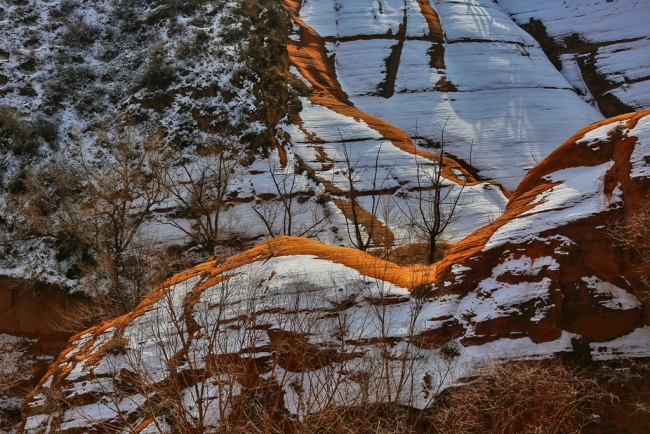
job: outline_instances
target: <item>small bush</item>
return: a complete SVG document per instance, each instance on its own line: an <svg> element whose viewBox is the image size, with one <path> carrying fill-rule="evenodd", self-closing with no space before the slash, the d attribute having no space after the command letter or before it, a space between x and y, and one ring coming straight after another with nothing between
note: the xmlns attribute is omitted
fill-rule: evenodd
<svg viewBox="0 0 650 434"><path fill-rule="evenodd" d="M59 7L53 11L52 15L55 17L66 17L70 15L79 5L78 0L63 0L59 3Z"/></svg>
<svg viewBox="0 0 650 434"><path fill-rule="evenodd" d="M625 127L621 124L617 124L617 125L611 128L607 133L608 138L612 139L610 140L615 140L619 139L624 135L625 131Z"/></svg>
<svg viewBox="0 0 650 434"><path fill-rule="evenodd" d="M186 60L197 57L202 51L202 45L196 41L190 41L184 40L179 43L175 49L175 53L177 58L182 60Z"/></svg>
<svg viewBox="0 0 650 434"><path fill-rule="evenodd" d="M115 338L107 343L104 347L104 351L110 355L115 355L124 354L127 352L129 340L125 338Z"/></svg>
<svg viewBox="0 0 650 434"><path fill-rule="evenodd" d="M176 74L172 66L164 61L164 52L161 48L157 48L150 56L147 69L142 78L142 84L150 90L166 90L176 79Z"/></svg>
<svg viewBox="0 0 650 434"><path fill-rule="evenodd" d="M120 31L127 34L130 33L136 33L143 29L143 22L140 15L135 10L133 6L130 2L123 1L115 7L112 14L114 19L119 22Z"/></svg>
<svg viewBox="0 0 650 434"><path fill-rule="evenodd" d="M399 265L424 264L428 264L429 247L428 243L413 243L403 246L397 247L384 254L383 258ZM445 240L443 240L437 244L435 254L435 261L439 261L443 258L447 251L453 244Z"/></svg>
<svg viewBox="0 0 650 434"><path fill-rule="evenodd" d="M179 15L192 16L205 2L205 0L154 0L148 2L152 10L147 17L146 22L147 24L152 25L165 20L174 19Z"/></svg>
<svg viewBox="0 0 650 434"><path fill-rule="evenodd" d="M63 44L70 47L82 48L92 44L101 36L101 29L85 22L81 19L77 19L67 24L67 30L63 36Z"/></svg>
<svg viewBox="0 0 650 434"><path fill-rule="evenodd" d="M36 117L33 119L24 119L18 116L15 110L11 108L5 107L0 109L0 146L3 150L12 152L15 155L33 155L37 153L42 140L53 145L57 139L58 129L52 121L43 117Z"/></svg>

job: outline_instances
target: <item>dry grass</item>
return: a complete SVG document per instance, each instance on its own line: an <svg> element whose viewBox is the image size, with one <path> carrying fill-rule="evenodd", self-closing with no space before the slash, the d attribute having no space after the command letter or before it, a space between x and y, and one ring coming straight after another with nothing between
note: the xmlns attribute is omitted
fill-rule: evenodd
<svg viewBox="0 0 650 434"><path fill-rule="evenodd" d="M394 248L386 252L382 252L380 256L383 259L394 263L401 266L405 266L415 264L428 265L428 261L429 247L428 243L412 243L407 245ZM435 260L436 262L441 260L449 249L454 245L445 239L436 245Z"/></svg>
<svg viewBox="0 0 650 434"><path fill-rule="evenodd" d="M596 398L601 392L594 382L582 376L575 370L554 359L531 361L494 365L488 364L477 367L476 376L468 380L465 385L447 391L441 398L433 418L439 433L501 433L505 434L524 433L579 433L589 421L590 401Z"/></svg>
<svg viewBox="0 0 650 434"><path fill-rule="evenodd" d="M469 433L530 434L560 434L594 432L623 432L644 433L650 425L648 383L649 363L629 360L596 366L581 367L552 358L547 360L509 362L500 364L486 363L475 366L472 374L459 386L447 389L437 397L432 406L421 410L409 406L388 403L342 408L329 408L299 422L286 413L279 418L267 414L255 423L246 418L225 425L219 433L237 433L363 434L404 433L461 434ZM595 415L607 415L607 420Z"/></svg>

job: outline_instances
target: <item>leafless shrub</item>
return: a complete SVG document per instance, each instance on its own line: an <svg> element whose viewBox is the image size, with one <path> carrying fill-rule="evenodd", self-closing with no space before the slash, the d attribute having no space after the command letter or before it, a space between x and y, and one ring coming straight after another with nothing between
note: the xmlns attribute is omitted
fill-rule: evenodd
<svg viewBox="0 0 650 434"><path fill-rule="evenodd" d="M415 155L416 175L416 185L408 194L411 201L407 200L405 205L400 208L409 225L420 237L422 241L427 241L429 248L427 262L431 264L435 262L437 249L443 235L449 226L460 219L462 206L461 197L465 185L465 181L457 186L443 176L445 143L444 136L445 124L442 129L442 135L438 158L431 167L426 167Z"/></svg>
<svg viewBox="0 0 650 434"><path fill-rule="evenodd" d="M228 230L228 225L224 223L224 215L231 205L228 201L234 177L240 162L232 152L233 144L232 140L227 134L209 142L201 144L198 156L190 158L183 156L179 150L171 156L173 163L155 166L161 169L156 175L168 195L176 201L177 205L167 221L178 230L184 233L207 253L214 254L215 247L221 242L228 239L231 234Z"/></svg>
<svg viewBox="0 0 650 434"><path fill-rule="evenodd" d="M58 135L57 126L50 120L43 117L35 116L31 119L27 119L20 116L15 109L8 107L0 106L0 148L6 152L11 152L15 155L32 155L37 154L42 141L47 142L51 145L55 144Z"/></svg>
<svg viewBox="0 0 650 434"><path fill-rule="evenodd" d="M585 425L592 421L589 417L591 401L599 396L599 390L595 383L580 375L579 371L573 369L555 359L547 359L539 361L484 363L475 367L472 376L466 379L466 384L447 390L439 400L434 416L434 423L439 433L580 433Z"/></svg>
<svg viewBox="0 0 650 434"><path fill-rule="evenodd" d="M161 300L138 320L138 332L126 334L123 328L116 328L114 336L104 345L105 358L95 372L98 412L79 410L79 416L87 419L88 425L114 430L120 427L134 433L140 421L149 420L162 432L290 432L310 433L329 432L333 426L352 433L366 422L376 432L407 432L412 414L402 409L410 406L423 395L420 380L425 359L418 348L403 339L395 340L390 336L398 328L418 329L417 316L425 303L425 298L414 298L409 307L412 318L404 322L388 299L388 288L378 280L358 284L351 281L344 291L329 292L319 285L302 281L298 276L289 284L277 286L267 277L247 267L206 292L199 290L204 280L179 284L186 287L167 292ZM430 375L430 394L436 393L442 373ZM373 297L372 307L355 306L353 300ZM94 414L107 414L107 419L97 420ZM441 360L440 368L453 366ZM382 408L384 402L392 404Z"/></svg>
<svg viewBox="0 0 650 434"><path fill-rule="evenodd" d="M273 238L280 235L316 238L325 230L330 220L330 215L328 209L311 200L308 194L314 195L301 180L300 169L297 163L291 167L279 167L275 160L269 157L269 172L275 191L275 197L268 200L260 200L251 208L263 223L269 237Z"/></svg>
<svg viewBox="0 0 650 434"><path fill-rule="evenodd" d="M3 340L0 344L0 395L4 395L12 389L19 385L27 378L31 377L30 363L26 362L24 354L25 348L23 343L19 341L8 340Z"/></svg>
<svg viewBox="0 0 650 434"><path fill-rule="evenodd" d="M606 229L606 233L615 244L633 253L635 262L636 270L644 284L646 292L650 292L650 201L644 199L638 206L636 212L624 216L612 221Z"/></svg>
<svg viewBox="0 0 650 434"><path fill-rule="evenodd" d="M17 338L12 338L7 335L0 335L0 430L8 429L20 421L22 414L22 409L8 397L12 395L15 396L19 389L32 377L34 369L32 363L25 354L25 343ZM18 404L22 401L18 399Z"/></svg>
<svg viewBox="0 0 650 434"><path fill-rule="evenodd" d="M619 139L624 135L625 131L625 127L621 124L617 124L608 131L607 134L608 138L615 140Z"/></svg>
<svg viewBox="0 0 650 434"><path fill-rule="evenodd" d="M382 256L383 258L399 265L422 264L429 264L429 243L416 243L418 242L396 247L385 252ZM437 242L434 255L434 261L438 261L442 259L446 253L453 244L444 238L438 242Z"/></svg>
<svg viewBox="0 0 650 434"><path fill-rule="evenodd" d="M346 143L340 131L343 161L340 170L345 181L349 206L349 213L346 213L346 227L349 240L352 246L362 251L367 251L371 246L380 247L376 241L376 234L380 225L378 219L380 212L386 217L390 212L393 205L391 201L379 199L392 170L388 170L384 177L380 177L380 156L382 143L378 146L373 167L362 169L360 157L353 160L350 146ZM370 189L370 210L364 210L359 202L358 196L362 193L359 188L359 183L367 182ZM369 218L362 217L367 211Z"/></svg>
<svg viewBox="0 0 650 434"><path fill-rule="evenodd" d="M21 242L38 239L52 239L60 249L58 260L70 260L75 264L71 278L79 279L87 293L108 307L110 312L99 313L100 317L113 316L131 311L139 302L142 296L150 289L147 274L151 264L146 263L156 245L156 240L143 229L151 218L153 210L166 198L166 191L152 169L162 163L155 146L155 137L137 139L126 132L114 137L100 135L100 147L93 153L79 144L65 161L56 162L41 170L32 170L25 176L23 192L13 196L8 204L18 218L11 239Z"/></svg>

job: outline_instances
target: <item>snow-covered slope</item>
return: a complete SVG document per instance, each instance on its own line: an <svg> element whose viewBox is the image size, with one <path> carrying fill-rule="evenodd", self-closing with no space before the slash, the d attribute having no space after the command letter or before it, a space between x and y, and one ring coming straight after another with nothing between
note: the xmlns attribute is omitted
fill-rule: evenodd
<svg viewBox="0 0 650 434"><path fill-rule="evenodd" d="M567 332L589 344L594 358L607 358L616 354L647 355L650 328L646 326L648 307L643 275L634 259L634 254L617 245L609 233L622 218L633 219L645 205L650 181L647 176L649 150L647 140L650 114L647 110L638 114L626 115L597 123L581 130L531 170L514 193L503 216L457 245L437 268L437 277L448 291L461 294L456 313L447 319L451 324L458 320L465 328L466 341L485 342L526 335L537 342L546 342L561 338Z"/></svg>
<svg viewBox="0 0 650 434"><path fill-rule="evenodd" d="M311 0L295 10L296 35L292 38L297 46L320 47L332 63L341 91L332 93L338 98L343 91L355 107L368 114L376 116L407 133L421 149L441 141L443 130L447 151L478 168L481 176L513 189L533 165L547 155L578 128L601 118L598 112L579 98L573 87L552 65L534 39L516 25L495 2L423 1L386 1L382 2ZM304 130L317 133L326 117L305 118ZM301 73L314 84L300 66L303 62L299 48L293 58ZM307 31L308 26L319 38Z"/></svg>
<svg viewBox="0 0 650 434"><path fill-rule="evenodd" d="M342 405L387 400L425 407L433 390L442 390L465 372L466 362L488 358L535 358L563 352L600 360L617 356L650 357L647 293L625 250L614 246L604 230L609 220L635 214L649 190L650 111L601 122L582 129L531 171L515 192L504 215L459 243L436 266L399 267L358 251L298 238L277 238L221 263L209 262L178 275L152 293L134 312L76 335L27 401L24 432L37 433L55 429L65 433L107 427L169 432L184 423L213 428L230 415L243 413L261 390L279 395L275 410L304 417L326 405L319 397L327 396Z"/></svg>
<svg viewBox="0 0 650 434"><path fill-rule="evenodd" d="M562 68L562 73L576 88L581 90L585 99L595 98L601 111L608 117L634 110L646 108L650 105L650 55L647 50L648 38L647 22L650 18L650 12L646 2L635 0L620 0L595 2L587 0L579 0L568 2L557 0L504 0L499 2L500 7L518 23L523 25L537 37L543 40L547 53L554 58Z"/></svg>
<svg viewBox="0 0 650 434"><path fill-rule="evenodd" d="M0 26L0 102L3 114L42 128L34 155L17 156L9 149L1 156L4 186L20 185L29 169L68 159L67 153L96 146L98 130L112 130L135 124L134 138L141 140L163 131L165 146L183 148L179 159L202 162L199 146L233 132L239 156L261 146L270 152L247 157L245 166L236 171L228 193L234 198L224 219L233 238L248 241L267 235L267 228L254 209L274 215L278 194L273 178L290 182L302 205L293 235L312 224L313 216L328 217L330 226L311 231L308 235L330 244L349 245L346 217L350 218L350 190L345 153L357 172L354 188L368 216L373 213L372 202L382 196L394 209L372 220L383 229L372 245L397 245L418 241L397 209L407 209L417 185L416 163L431 172L444 134L446 186L461 194L462 211L445 236L455 242L503 213L509 193L530 169L578 128L603 116L575 93L578 64L566 63L562 75L553 67L535 40L513 22L506 12L522 23L542 9L540 2L447 1L285 0L283 4L292 20L288 53L296 85L300 79L310 90L301 97L302 112L279 120L277 137L262 139L264 130L263 107L250 65L254 56L246 55L235 3L198 1L184 6L173 2L91 2L31 0L6 6ZM78 255L61 262L52 236L12 243L1 263L4 275L39 278L69 287L77 286L72 276ZM190 222L179 219L172 198L156 208L143 231L161 243L187 245ZM616 44L598 49L612 51L601 69L620 75L622 63L628 77L643 77L644 58L632 53L623 60ZM638 39L645 9L640 3L626 9L616 1L632 39ZM559 39L570 26L583 11L582 3L564 15L575 18L548 32ZM10 229L21 217L7 207L0 207ZM606 10L596 6L588 10L600 17ZM282 233L278 217L273 231Z"/></svg>

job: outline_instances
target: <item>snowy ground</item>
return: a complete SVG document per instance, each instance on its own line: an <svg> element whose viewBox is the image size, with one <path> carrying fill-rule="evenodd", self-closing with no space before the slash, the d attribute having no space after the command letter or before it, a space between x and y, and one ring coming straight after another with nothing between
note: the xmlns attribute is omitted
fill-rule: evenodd
<svg viewBox="0 0 650 434"><path fill-rule="evenodd" d="M301 13L301 18L323 36L373 35L377 38L327 43L326 48L335 55L337 77L354 104L362 110L376 116L414 136L420 136L439 142L443 126L449 117L449 122L444 131L448 152L470 162L470 146L473 142L472 164L479 169L482 176L500 183L512 191L530 168L582 126L603 117L576 94L573 87L550 63L535 41L521 29L494 2L452 2L444 1L432 3L439 16L445 38L444 71L431 67L428 52L432 47L431 42L407 39L403 45L395 87L396 93L388 99L376 96L378 85L385 80L386 68L385 61L396 41L382 38L386 28L393 28L379 17L374 21L372 3L349 1L337 12L329 2L307 2ZM443 75L457 88L459 92L438 92L433 89ZM420 10L408 7L407 33ZM377 28L366 26L368 22L376 22Z"/></svg>
<svg viewBox="0 0 650 434"><path fill-rule="evenodd" d="M246 360L256 360L270 368L255 372L262 380L274 379L283 392L286 409L300 418L319 411L325 403L323 392L339 406L360 402L362 390L355 375L367 371L369 385L375 392L367 403L385 400L384 391L387 384L394 389L393 401L423 408L431 403L431 391L438 393L472 371L474 364L509 359L536 359L573 350L572 340L580 336L563 331L557 339L539 344L527 337L498 339L482 345L464 346L454 339L444 348L430 349L419 348L403 338L441 327L438 318L454 318L466 327L466 336L472 336L474 322L516 314L520 305L531 300L546 300L552 290L552 282L547 278L533 284L508 285L498 281L501 275L511 273L533 276L545 270L557 270L559 266L551 257L509 259L494 270L493 276L479 283L477 290L462 298L457 295L442 295L417 304L406 289L381 280L368 277L349 267L310 255L293 255L248 264L228 271L229 280L206 286L204 278L198 276L177 284L158 301L120 327L112 326L99 333L92 331L77 337L70 350L59 361L65 372L53 382L53 374L45 378L29 403L31 414L25 425L25 433L43 432L57 417L63 431L109 422L121 425L127 420L136 425L152 418L144 391L150 390L149 399L161 391L154 386L180 372L198 372L207 368L208 378L183 389L185 411L192 413L202 403L209 418L203 422L206 426L218 426L221 414L231 411L230 403L246 386L239 382L237 374ZM306 336L311 350L332 348L355 357L309 369L288 367L282 363L282 346L275 346L274 335L282 331ZM609 342L591 344L593 355L601 360L619 355L648 356L648 329L644 327ZM603 284L593 277L587 280L608 297L606 303L623 302L622 309L638 307L638 301L624 290ZM49 389L59 388L68 401L85 397L89 403L52 413L40 413L47 408ZM210 360L216 353L240 356L239 366L232 373L228 364L211 367ZM381 339L390 336L390 359L382 359ZM119 388L124 377L136 385L141 394ZM186 309L191 309L193 330L186 328ZM540 309L533 321L543 320L546 311ZM180 354L184 362L176 364L168 362ZM425 376L432 377L428 386L420 380ZM181 410L174 405L167 410L173 414ZM189 308L186 301L190 299L196 300ZM445 354L452 347L453 355ZM306 352L297 356L310 357Z"/></svg>
<svg viewBox="0 0 650 434"><path fill-rule="evenodd" d="M650 103L650 96L647 81L650 76L647 47L648 41L647 23L650 16L650 10L645 2L634 0L621 0L602 2L583 0L567 2L560 0L531 0L527 1L511 0L499 1L499 6L518 23L528 23L530 19L540 20L546 28L547 33L561 46L565 44L565 38L577 39L586 44L594 44L595 57L586 51L574 54L595 65L596 73L606 79L612 88L611 93L624 103L637 110L648 107ZM575 85L573 68L563 68L562 73ZM566 51L571 52L572 47L568 46Z"/></svg>

